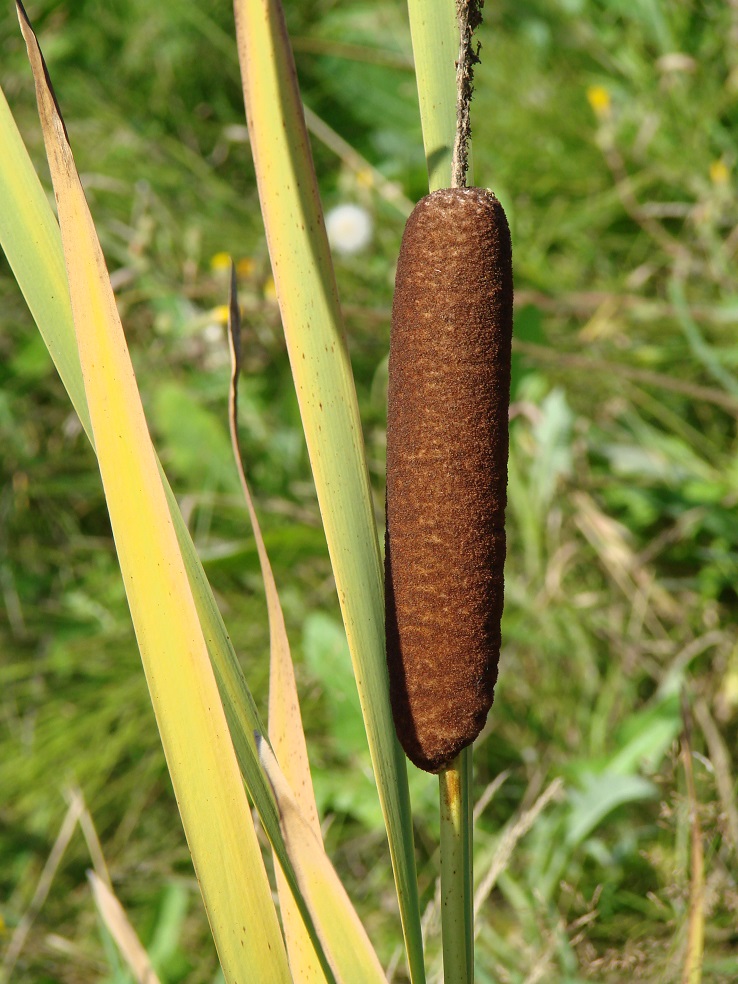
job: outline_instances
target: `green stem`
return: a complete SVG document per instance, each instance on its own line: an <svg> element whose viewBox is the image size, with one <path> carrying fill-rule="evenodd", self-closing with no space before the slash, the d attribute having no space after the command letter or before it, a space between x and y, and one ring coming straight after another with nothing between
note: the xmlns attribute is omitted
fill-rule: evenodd
<svg viewBox="0 0 738 984"><path fill-rule="evenodd" d="M439 774L441 838L441 899L444 984L472 984L474 973L473 901L472 802L471 792L472 750L471 746L463 750L451 764Z"/></svg>
<svg viewBox="0 0 738 984"><path fill-rule="evenodd" d="M480 4L467 0L466 6L474 6L474 14L461 35L455 0L408 0L408 5L430 192L465 183L457 175L452 177L452 158L458 132L459 101L467 114L471 91L470 63L462 67L462 78L459 84L456 64L461 46L470 54L471 39L467 29L477 25ZM472 837L472 750L469 746L440 774L442 934L445 984L472 984L474 972ZM473 185L470 155L462 171ZM460 162L464 156L464 152L456 155Z"/></svg>

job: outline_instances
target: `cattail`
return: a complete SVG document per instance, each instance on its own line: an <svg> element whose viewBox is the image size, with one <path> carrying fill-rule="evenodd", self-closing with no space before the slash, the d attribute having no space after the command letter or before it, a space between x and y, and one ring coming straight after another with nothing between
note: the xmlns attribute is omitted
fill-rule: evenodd
<svg viewBox="0 0 738 984"><path fill-rule="evenodd" d="M510 234L504 211L492 192L476 187L436 191L420 201L407 221L398 262L393 308L389 368L387 449L386 630L392 710L399 739L410 760L427 771L438 772L480 733L492 702L499 656L503 585L513 291Z"/></svg>

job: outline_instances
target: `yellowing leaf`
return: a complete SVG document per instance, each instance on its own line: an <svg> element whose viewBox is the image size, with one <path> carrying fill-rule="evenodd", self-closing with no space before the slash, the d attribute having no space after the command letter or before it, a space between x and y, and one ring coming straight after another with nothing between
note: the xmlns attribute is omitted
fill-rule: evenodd
<svg viewBox="0 0 738 984"><path fill-rule="evenodd" d="M92 871L88 871L88 879L91 886L96 907L100 916L116 943L123 957L137 981L144 981L148 984L160 984L159 979L155 972L147 954L117 897L107 885Z"/></svg>
<svg viewBox="0 0 738 984"><path fill-rule="evenodd" d="M20 3L19 17L34 74L40 115L58 209L76 334L95 443L123 576L152 700L180 812L226 980L286 984L290 979L284 947L236 758L146 425L125 340L100 246L76 171L69 143L37 41Z"/></svg>
<svg viewBox="0 0 738 984"><path fill-rule="evenodd" d="M301 812L287 781L267 743L261 740L259 747L260 758L271 783L278 805L280 824L288 851L293 862L301 890L311 912L322 944L337 980L345 984L386 984L385 976L364 928L354 911L343 887L319 839Z"/></svg>
<svg viewBox="0 0 738 984"><path fill-rule="evenodd" d="M302 812L322 847L322 839L310 770L289 643L279 596L244 469L238 432L238 386L241 352L241 328L236 281L236 270L232 265L230 300L228 311L228 334L231 359L231 377L229 393L229 419L232 448L256 543L267 602L270 633L269 736L274 750L285 765L285 774ZM305 984L324 984L327 980L313 942L281 868L277 864L275 871L284 934L293 978Z"/></svg>
<svg viewBox="0 0 738 984"><path fill-rule="evenodd" d="M0 243L22 289L30 309L89 438L93 438L73 321L59 226L39 181L9 109L0 91L0 209ZM299 889L282 839L271 789L257 760L253 734L265 731L192 540L174 495L159 464L159 471L221 695L242 775L282 868L299 900ZM304 903L300 903L304 917L310 922Z"/></svg>
<svg viewBox="0 0 738 984"><path fill-rule="evenodd" d="M92 437L81 370L77 354L67 280L61 247L59 228L14 121L4 95L0 89L0 202L2 206L2 221L0 225L0 243L37 324L54 326L52 330L44 334L44 340L88 436Z"/></svg>

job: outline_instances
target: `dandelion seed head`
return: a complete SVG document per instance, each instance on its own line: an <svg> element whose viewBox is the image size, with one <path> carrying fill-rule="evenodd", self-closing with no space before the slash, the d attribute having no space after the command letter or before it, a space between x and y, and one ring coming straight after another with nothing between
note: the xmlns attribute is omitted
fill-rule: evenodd
<svg viewBox="0 0 738 984"><path fill-rule="evenodd" d="M348 203L337 206L326 214L326 229L331 246L339 253L346 255L351 255L359 252L370 243L373 231L373 225L371 217L365 208L355 204Z"/></svg>

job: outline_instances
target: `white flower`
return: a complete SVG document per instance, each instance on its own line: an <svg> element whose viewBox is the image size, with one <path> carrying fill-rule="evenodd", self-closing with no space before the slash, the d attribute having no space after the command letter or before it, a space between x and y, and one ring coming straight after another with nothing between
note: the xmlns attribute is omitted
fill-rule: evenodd
<svg viewBox="0 0 738 984"><path fill-rule="evenodd" d="M373 230L372 219L368 212L359 205L346 203L338 206L326 214L326 229L331 246L339 253L349 255L359 252L367 246L371 240Z"/></svg>

